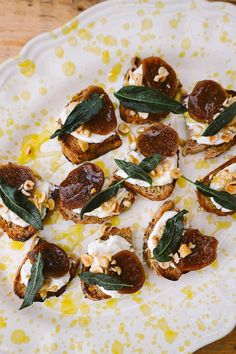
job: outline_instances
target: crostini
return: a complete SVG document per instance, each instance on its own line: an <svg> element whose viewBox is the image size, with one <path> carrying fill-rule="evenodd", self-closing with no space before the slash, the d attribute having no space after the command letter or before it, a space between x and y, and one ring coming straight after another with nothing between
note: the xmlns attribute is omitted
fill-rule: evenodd
<svg viewBox="0 0 236 354"><path fill-rule="evenodd" d="M105 181L104 173L100 167L95 164L88 162L86 162L69 173L66 179L59 185L59 195L57 203L58 208L64 218L64 219L71 220L76 223L89 224L101 224L129 209L134 202L135 198L134 193L122 186L117 192L116 195L93 210L84 214L83 219L80 216L81 209L104 188L104 184L110 185L112 181Z"/></svg>
<svg viewBox="0 0 236 354"><path fill-rule="evenodd" d="M152 180L152 186L145 181L133 178L126 179L123 184L129 189L151 200L164 200L170 196L174 189L177 177L178 179L181 175L181 171L178 167L178 160L179 138L177 132L172 128L161 123L157 123L143 130L143 132L138 135L136 142L130 145L131 150L128 154L128 158L127 160L138 165L145 158L152 156L154 154L160 154L162 159L155 169L149 172L149 174ZM114 173L114 178L118 180L129 177L123 170L119 169Z"/></svg>
<svg viewBox="0 0 236 354"><path fill-rule="evenodd" d="M59 117L59 128L57 132L53 134L51 138L57 136L61 146L62 151L66 158L74 164L79 164L85 161L94 159L108 152L121 146L122 142L117 132L116 133L117 122L113 105L108 95L101 87L95 86L90 86L73 97ZM91 103L91 105L87 107L79 107L81 103L87 104ZM87 117L91 118L88 121Z"/></svg>
<svg viewBox="0 0 236 354"><path fill-rule="evenodd" d="M181 86L179 81L173 68L160 57L149 57L142 59L138 57L134 57L131 61L131 66L124 76L124 86L130 86L128 85L139 86L143 86L155 89L166 95L171 98L175 98L177 94L178 90ZM137 124L141 124L150 123L158 121L163 118L169 114L169 112L155 113L137 112L120 104L120 115L123 120L129 123Z"/></svg>
<svg viewBox="0 0 236 354"><path fill-rule="evenodd" d="M226 192L235 197L236 202L236 156L235 156L223 164L218 167L200 180L203 184L217 191L222 191ZM204 194L199 190L197 190L197 194L199 203L202 208L208 212L213 213L220 216L232 215L232 214L236 213L236 210L232 210L225 208L218 203L213 197L208 196Z"/></svg>
<svg viewBox="0 0 236 354"><path fill-rule="evenodd" d="M125 294L133 294L142 288L145 280L145 275L143 267L139 259L134 252L132 244L132 234L130 228L124 228L120 229L108 226L101 237L88 245L87 253L81 255L82 268L81 279L81 284L85 297L94 301L108 299L112 297L119 297ZM110 286L106 286L107 276L110 276L109 282L112 283L116 281L116 283L112 291ZM93 274L95 277L93 280Z"/></svg>
<svg viewBox="0 0 236 354"><path fill-rule="evenodd" d="M236 101L236 92L226 90L217 82L210 80L198 81L189 96L184 96L183 101L188 109L188 113L186 113L186 124L188 132L188 137L185 148L185 154L195 154L205 150L205 159L208 159L216 157L228 150L236 144L236 116L234 112L231 120L227 123L227 119L223 119L218 130L213 129L213 123L215 124L221 113L227 114L228 109L232 110L232 106Z"/></svg>
<svg viewBox="0 0 236 354"><path fill-rule="evenodd" d="M217 249L218 241L214 237L202 235L200 231L196 229L191 229L185 215L187 211L179 212L173 201L169 200L162 205L147 228L144 236L143 253L144 258L149 267L158 275L170 280L176 281L185 273L203 268L212 263L217 258ZM170 223L168 227L175 230L171 240L163 239L171 236L171 232L168 232L167 225L168 221ZM178 214L180 219L173 220L173 218L178 218ZM159 244L159 250L157 248Z"/></svg>
<svg viewBox="0 0 236 354"><path fill-rule="evenodd" d="M76 274L77 269L79 265L79 261L73 257L66 254L61 248L54 244L44 240L36 236L32 242L30 251L26 255L18 269L14 282L14 292L19 298L24 299L27 287L31 277L33 276L32 272L32 268L36 260L37 255L41 254L43 266L42 271L43 277L43 281L42 285L35 295L33 302L42 302L46 299L53 296L60 296L65 291L67 286Z"/></svg>
<svg viewBox="0 0 236 354"><path fill-rule="evenodd" d="M11 239L18 241L26 241L35 234L38 230L42 228L42 221L45 217L48 210L53 210L55 205L54 196L56 187L48 182L44 181L38 176L37 177L29 167L9 163L5 165L0 165L0 226L8 235Z"/></svg>

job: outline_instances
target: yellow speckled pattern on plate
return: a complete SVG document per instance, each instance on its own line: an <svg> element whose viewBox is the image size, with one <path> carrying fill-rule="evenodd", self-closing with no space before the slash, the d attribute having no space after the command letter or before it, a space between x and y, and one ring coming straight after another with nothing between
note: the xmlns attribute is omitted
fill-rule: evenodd
<svg viewBox="0 0 236 354"><path fill-rule="evenodd" d="M208 3L202 0L159 1L155 0L107 1L88 10L61 28L35 38L25 46L19 56L0 66L0 115L1 119L0 136L0 162L14 161L31 166L45 178L55 183L61 181L73 167L62 155L57 141L49 141L49 137L56 127L56 119L71 95L92 83L102 85L111 94L122 85L122 77L133 55L161 55L176 69L184 87L189 91L196 81L207 78L216 79L229 89L236 87L236 72L235 63L236 49L235 30L236 8L222 3ZM1 236L0 261L0 346L2 353L113 353L156 353L161 354L188 353L228 333L236 323L236 241L234 217L220 218L198 210L193 188L180 178L173 196L181 207L189 208L192 225L209 235L215 235L219 241L218 261L204 270L187 274L175 283L156 277L146 268L147 280L142 290L135 295L98 303L89 302L83 298L78 279L74 280L62 297L51 299L19 312L20 301L12 292L12 281L17 268L29 246L29 242L24 244L9 240L5 235ZM48 217L42 236L55 242L66 250L78 255L86 250L86 245L99 234L100 226L77 226L70 222L64 222L56 211ZM143 231L160 203L145 200L140 197L130 211L113 220L114 225L129 225L133 228L135 248L141 257ZM186 175L194 179L205 174L236 153L234 148L221 157L211 161L204 161L201 154L192 157L180 158L180 165ZM123 147L96 160L108 176L114 167L113 157L125 157L127 142L125 137ZM183 139L185 134L183 119L172 114L166 121L176 128ZM29 143L33 148L31 158L24 153Z"/></svg>

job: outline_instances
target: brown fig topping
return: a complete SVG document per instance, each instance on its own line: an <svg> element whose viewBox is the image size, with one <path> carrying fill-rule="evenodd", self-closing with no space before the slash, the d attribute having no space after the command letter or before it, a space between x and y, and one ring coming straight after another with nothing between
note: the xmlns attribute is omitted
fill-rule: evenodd
<svg viewBox="0 0 236 354"><path fill-rule="evenodd" d="M204 80L198 82L193 89L192 93L189 95L188 102L188 110L190 115L193 119L203 123L210 123L213 119L214 115L218 112L226 98L228 97L228 93L221 85L214 81L210 80Z"/></svg>
<svg viewBox="0 0 236 354"><path fill-rule="evenodd" d="M155 88L172 98L174 98L176 95L178 87L178 82L176 74L172 67L159 57L149 57L144 59L143 59L142 63L143 73L143 82L145 86ZM159 80L155 80L161 67L166 69L168 73L168 75L164 78Z"/></svg>
<svg viewBox="0 0 236 354"><path fill-rule="evenodd" d="M202 235L200 231L196 229L187 229L182 237L181 244L185 244L189 245L190 243L191 252L188 256L180 259L179 263L176 263L176 267L182 271L182 272L186 272L200 269L205 267L212 263L216 259L217 255L217 249L218 241L213 237Z"/></svg>
<svg viewBox="0 0 236 354"><path fill-rule="evenodd" d="M156 153L162 154L163 158L168 156L172 156L176 154L178 150L179 146L179 138L177 132L172 128L161 123L158 123L144 130L144 132L139 135L137 139L137 148L140 152L140 153L146 157L148 157Z"/></svg>
<svg viewBox="0 0 236 354"><path fill-rule="evenodd" d="M43 264L44 262L43 271L44 275L50 277L60 277L64 275L69 272L70 266L70 262L68 257L64 250L52 243L49 243L45 241L40 240L38 244L34 248L34 249L28 252L27 255L28 259L30 259L31 263L35 263L35 257L38 253L42 253Z"/></svg>
<svg viewBox="0 0 236 354"><path fill-rule="evenodd" d="M113 104L109 97L106 93L101 87L95 86L90 86L85 94L83 98L85 100L95 93L100 94L98 95L103 95L103 106L101 110L88 122L84 124L84 129L88 129L90 132L102 135L105 135L115 130L117 125L117 121L116 118Z"/></svg>
<svg viewBox="0 0 236 354"><path fill-rule="evenodd" d="M119 276L122 281L126 284L130 284L134 286L133 287L125 288L121 290L119 290L119 293L124 294L131 294L136 292L140 289L141 289L144 283L145 279L145 275L143 267L139 259L135 254L136 253L125 250L119 252L112 257L112 261L115 261L115 266L120 268L121 269L121 273Z"/></svg>
<svg viewBox="0 0 236 354"><path fill-rule="evenodd" d="M102 170L96 165L92 163L87 162L70 172L66 179L60 184L59 189L59 194L61 203L67 208L70 209L82 208L91 198L94 195L100 191L103 185L104 181L104 174Z"/></svg>
<svg viewBox="0 0 236 354"><path fill-rule="evenodd" d="M30 168L27 167L9 163L10 164L0 166L0 177L3 178L4 182L16 188L18 188L28 180L33 181L35 181L35 177L33 173Z"/></svg>

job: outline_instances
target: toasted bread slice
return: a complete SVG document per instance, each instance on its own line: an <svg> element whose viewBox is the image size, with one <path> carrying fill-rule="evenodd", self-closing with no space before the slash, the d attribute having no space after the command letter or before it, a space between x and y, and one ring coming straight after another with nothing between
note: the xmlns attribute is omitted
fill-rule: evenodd
<svg viewBox="0 0 236 354"><path fill-rule="evenodd" d="M85 297L91 300L96 301L103 300L111 298L112 297L102 292L100 288L96 285L92 285L92 284L88 285L81 281L81 286ZM120 236L124 238L132 245L132 233L130 228L125 228L119 229L115 227L107 227L104 232L102 236L99 238L102 240L106 240L110 237L114 236L115 235ZM89 268L88 268L83 265L82 266L82 272L84 271L88 271Z"/></svg>
<svg viewBox="0 0 236 354"><path fill-rule="evenodd" d="M117 132L115 131L117 124L114 108L112 103L109 97L101 87L94 86L90 86L86 89L82 90L79 94L75 95L67 106L87 100L92 95L96 93L103 96L103 109L89 121L79 128L85 129L92 137L93 132L102 136L113 132L115 133L99 143L83 141L83 138L80 140L72 134L62 134L58 139L60 143L63 153L68 160L74 164L79 164L83 162L92 160L104 154L121 146L122 142Z"/></svg>
<svg viewBox="0 0 236 354"><path fill-rule="evenodd" d="M37 293L35 297L34 302L42 302L46 299L54 296L59 297L65 291L67 286L71 280L75 277L79 264L79 261L72 257L69 257L70 265L69 274L70 272L70 277L68 283L66 284L56 291L49 291L45 293L45 290L43 295L39 292ZM21 274L21 270L26 261L29 259L26 255L18 269L16 275L13 286L14 292L19 298L23 299L25 294L26 287L24 283L22 283ZM30 251L34 251L35 247L46 241L44 241L38 237L37 237L33 240Z"/></svg>
<svg viewBox="0 0 236 354"><path fill-rule="evenodd" d="M84 215L82 220L81 221L80 214L75 212L74 211L69 209L64 206L60 199L58 201L57 206L60 212L65 220L72 220L74 223L79 224L102 224L106 222L115 216L119 215L124 212L128 210L134 202L135 201L135 197L134 193L130 190L127 189L127 193L121 201L121 202L117 203L115 210L114 209L113 214L106 217L101 217L89 215Z"/></svg>
<svg viewBox="0 0 236 354"><path fill-rule="evenodd" d="M18 189L22 189L22 186L28 181L35 183L36 179L40 181L40 177L35 175L32 170L28 167L20 165L10 163L5 165L0 165L0 176L5 182L14 187ZM0 226L7 235L12 239L16 241L20 241L24 242L33 236L38 230L31 225L24 227L14 223L10 221L5 220L1 215L0 218ZM51 198L54 198L52 191Z"/></svg>
<svg viewBox="0 0 236 354"><path fill-rule="evenodd" d="M152 187L154 186L147 187L143 187L129 183L126 181L124 182L124 186L128 189L150 200L157 201L161 201L167 199L172 193L175 187L176 182L175 178L172 183L162 186L158 186ZM114 178L118 180L121 180L122 178L114 174Z"/></svg>
<svg viewBox="0 0 236 354"><path fill-rule="evenodd" d="M232 215L236 212L235 211L231 211L225 212L221 210L216 208L216 206L212 203L211 199L198 190L197 191L197 195L200 206L205 210L210 213L213 213L217 215L222 216ZM201 182L208 186L209 186L212 179L216 174L225 168L233 163L236 163L236 156L235 156L229 160L215 169L206 176L200 180L202 181Z"/></svg>
<svg viewBox="0 0 236 354"><path fill-rule="evenodd" d="M195 141L189 138L186 142L185 151L185 155L192 154L196 154L200 152L205 151L204 155L205 159L209 159L214 158L220 155L235 145L236 145L236 135L231 141L217 145L209 145L199 144Z"/></svg>
<svg viewBox="0 0 236 354"><path fill-rule="evenodd" d="M181 86L179 81L173 68L160 57L150 57L143 59L137 57L131 58L131 67L126 73L124 77L124 84L128 86L129 82L130 76L140 65L145 66L145 71L146 75L144 75L142 81L139 85L143 85L147 87L155 88L169 96L169 97L174 98ZM128 123L137 124L143 124L157 122L167 116L170 112L164 112L156 114L154 113L149 113L147 118L142 118L138 113L131 109L120 105L120 115L122 119ZM154 71L157 76L158 71L161 67L166 69L168 73L167 78L163 81L156 82L153 80Z"/></svg>
<svg viewBox="0 0 236 354"><path fill-rule="evenodd" d="M78 139L73 136L69 134L64 134L58 139L61 145L62 151L65 156L71 163L75 164L79 164L83 162L92 160L107 153L108 152L118 148L122 145L122 141L117 133L116 133L101 143L88 143L88 150L84 151L83 152L78 142Z"/></svg>
<svg viewBox="0 0 236 354"><path fill-rule="evenodd" d="M197 270L207 266L211 263L216 259L216 254L218 242L214 237L202 235L198 230L194 229L189 229L185 230L181 240L181 245L191 243L195 246L194 247L191 254L183 258L179 258L179 262L177 264L174 260L166 267L161 267L160 263L153 258L150 250L148 247L148 241L149 237L157 222L162 216L165 212L170 210L174 210L178 211L175 207L175 203L170 200L164 203L157 212L145 232L143 246L143 257L147 264L156 274L173 281L177 281L181 276L181 275L190 271Z"/></svg>
<svg viewBox="0 0 236 354"><path fill-rule="evenodd" d="M190 117L198 122L205 123L211 123L213 120L215 115L219 110L221 108L224 101L231 96L234 97L236 94L236 92L231 90L225 90L221 85L214 81L210 80L204 80L198 82L193 89L192 93L188 96L182 97L182 99L186 99L186 97L189 97L188 105L189 113ZM214 145L200 144L195 140L191 138L188 127L187 126L188 133L188 137L184 151L184 155L192 154L196 154L200 152L205 151L204 155L205 159L209 159L214 158L220 155L232 147L236 144L236 136L231 140L218 145ZM211 105L207 106L212 108L205 109L205 105L207 104L207 99L211 94L214 98Z"/></svg>

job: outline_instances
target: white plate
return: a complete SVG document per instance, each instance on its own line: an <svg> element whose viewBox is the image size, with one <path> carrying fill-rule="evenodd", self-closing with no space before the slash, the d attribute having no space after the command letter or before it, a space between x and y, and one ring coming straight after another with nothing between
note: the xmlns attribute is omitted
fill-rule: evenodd
<svg viewBox="0 0 236 354"><path fill-rule="evenodd" d="M236 87L235 55L236 45L234 36L236 8L222 3L213 4L202 1L151 1L146 0L128 1L107 1L86 11L63 27L50 33L41 35L28 43L18 57L0 66L0 72L1 162L14 161L25 162L47 179L56 183L62 180L73 167L62 155L56 140L42 144L55 128L55 120L71 95L92 83L104 84L113 99L112 92L121 87L123 74L129 66L130 58L137 53L142 56L161 55L176 69L184 87L189 90L198 79L214 78L229 88ZM94 303L84 299L77 278L62 297L50 300L19 312L20 300L13 295L12 281L18 265L21 261L29 245L10 241L5 235L1 237L0 262L1 285L0 322L0 340L2 352L45 353L49 352L64 353L74 351L84 353L188 353L227 334L235 326L236 314L236 238L232 217L221 218L198 211L193 186L185 185L181 179L173 195L179 202L179 206L189 209L192 224L208 234L216 236L219 240L218 261L201 271L189 273L174 283L155 276L146 268L147 282L140 293L117 300L112 299L105 302ZM63 222L56 212L42 233L45 238L53 241L78 255L85 250L87 242L98 235L100 226L77 226L70 222ZM137 251L141 257L143 231L160 203L148 201L140 197L131 210L113 221L117 225L130 225L134 233L134 240ZM219 158L207 163L200 154L193 157L181 158L180 164L185 174L193 179L202 176L236 152L232 149ZM126 144L125 138L123 147L98 159L107 172L112 172L114 156L125 156ZM178 129L181 138L185 135L183 118L172 115L166 120ZM21 155L27 144L34 144L36 150L35 159L27 161Z"/></svg>

